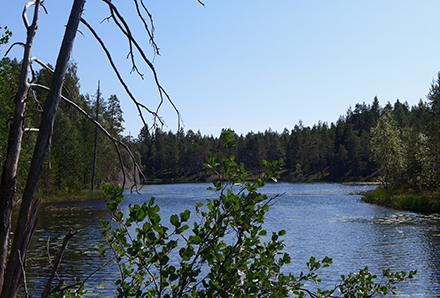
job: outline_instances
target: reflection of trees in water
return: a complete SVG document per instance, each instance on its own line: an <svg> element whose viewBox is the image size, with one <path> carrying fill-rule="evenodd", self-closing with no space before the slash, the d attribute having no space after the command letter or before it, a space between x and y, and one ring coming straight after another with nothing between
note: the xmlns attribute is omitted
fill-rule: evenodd
<svg viewBox="0 0 440 298"><path fill-rule="evenodd" d="M32 244L28 254L28 260L26 272L26 277L28 281L28 288L35 294L40 293L48 279L51 270L47 255L47 241L50 236L50 253L52 262L61 247L65 235L72 229L82 231L71 239L65 252L59 272L60 278L64 279L67 284L72 283L75 277L79 277L83 280L94 271L106 263L107 259L100 254L98 246L105 246L106 242L102 235L99 220L108 218L108 214L104 207L103 202L92 202L69 205L55 205L49 204L43 205L38 214L39 220ZM103 295L112 295L114 289L113 282L117 279L118 270L115 263L110 263L95 274L86 284L86 289Z"/></svg>

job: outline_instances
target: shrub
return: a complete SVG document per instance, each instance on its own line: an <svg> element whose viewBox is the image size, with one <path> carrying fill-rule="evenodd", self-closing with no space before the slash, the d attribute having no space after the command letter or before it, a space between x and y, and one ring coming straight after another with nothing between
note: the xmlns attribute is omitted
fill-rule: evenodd
<svg viewBox="0 0 440 298"><path fill-rule="evenodd" d="M102 221L103 234L115 254L120 268L121 278L116 281L118 297L286 297L293 294L302 297L308 294L312 297L337 297L338 292L343 297L370 297L377 294L386 294L393 290L395 283L415 274L402 272L392 273L388 270L383 271L382 283L375 283L376 276L370 273L367 267L355 274L351 273L342 277L341 282L333 288L326 290L318 289L314 291L304 288L304 282L310 280L320 283L316 270L329 266L333 261L327 257L320 261L312 257L307 264L308 271L297 276L282 271L283 265L291 262L291 256L282 252L284 245L282 238L287 232L283 230L269 234L263 228L265 215L276 196L271 198L257 191L270 179L277 180L283 161L263 162L267 173L253 182L246 181L247 174L243 164L237 165L234 156L222 159L219 164L216 156L210 153L208 166L217 176L209 190L216 192L217 198L195 205L195 212L199 220L195 221L190 229L189 220L192 212L188 210L170 217L170 228L164 225L159 214L160 208L153 197L147 202L141 205L130 205L128 217L122 213L120 206L123 200L123 190L116 187L105 188L105 193L109 198L106 204L117 227L106 221ZM230 137L231 131L225 131L222 137L226 148L231 147L235 141ZM135 234L129 233L135 227Z"/></svg>

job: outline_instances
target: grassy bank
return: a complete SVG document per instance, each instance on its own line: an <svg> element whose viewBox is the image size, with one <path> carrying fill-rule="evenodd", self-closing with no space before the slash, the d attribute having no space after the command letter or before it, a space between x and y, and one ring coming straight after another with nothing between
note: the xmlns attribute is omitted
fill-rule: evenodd
<svg viewBox="0 0 440 298"><path fill-rule="evenodd" d="M397 209L404 210L427 214L434 213L440 213L440 191L432 191L416 192L410 189L385 189L380 187L367 193L362 199L365 202Z"/></svg>
<svg viewBox="0 0 440 298"><path fill-rule="evenodd" d="M91 190L89 189L82 189L84 190L66 191L59 191L53 192L49 194L40 195L40 199L44 202L68 202L79 201L100 200L105 199L104 192L100 189Z"/></svg>

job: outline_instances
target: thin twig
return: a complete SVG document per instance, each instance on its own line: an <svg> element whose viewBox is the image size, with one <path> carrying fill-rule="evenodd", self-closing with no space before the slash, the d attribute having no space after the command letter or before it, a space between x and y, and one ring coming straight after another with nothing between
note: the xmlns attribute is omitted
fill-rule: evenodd
<svg viewBox="0 0 440 298"><path fill-rule="evenodd" d="M27 286L26 273L23 262L20 250L18 250L19 259L21 267L23 274L23 280L24 284L25 292L26 297L29 297L29 294Z"/></svg>
<svg viewBox="0 0 440 298"><path fill-rule="evenodd" d="M157 73L152 63L147 57L144 52L142 48L132 34L128 25L122 16L119 12L115 5L113 5L111 1L107 0L101 0L109 6L113 19L116 25L120 28L121 32L125 35L129 41L130 51L130 55L133 55L132 50L132 45L134 45L138 52L141 56L144 61L148 66L152 72L160 97L160 101L158 105L156 110L156 114L157 114L164 101L164 97L166 97L167 101L171 104L176 113L178 117L178 130L180 130L181 118L180 113L168 94L159 82L158 78ZM137 69L136 65L132 66ZM123 26L118 22L122 22ZM134 59L132 59L132 63L134 63ZM163 123L163 121L160 122Z"/></svg>
<svg viewBox="0 0 440 298"><path fill-rule="evenodd" d="M75 230L77 231L70 230L69 232L64 238L62 245L58 254L55 260L55 262L52 268L52 272L46 285L41 295L41 298L44 298L49 296L52 290L52 283L54 279L57 274L59 267L60 267L62 258L65 251L68 243L72 237L81 231L82 230Z"/></svg>
<svg viewBox="0 0 440 298"><path fill-rule="evenodd" d="M14 46L19 45L23 46L23 47L27 46L22 42L16 42L14 43L9 47L4 56L7 56L9 52Z"/></svg>
<svg viewBox="0 0 440 298"><path fill-rule="evenodd" d="M103 49L106 54L109 61L118 79L128 95L135 104L139 113L139 115L145 127L147 124L143 116L142 112L141 107L145 109L146 111L152 115L154 119L158 119L161 124L163 125L164 124L160 118L157 113L140 104L136 99L129 89L128 86L120 74L112 58L110 53L101 39L93 28L83 19L81 19L81 22L90 30L92 34L99 43Z"/></svg>
<svg viewBox="0 0 440 298"><path fill-rule="evenodd" d="M86 282L95 274L110 263L111 262L114 260L110 259L108 262L102 265L89 274L83 281L77 282L76 283L64 286L62 286L62 280L61 282L58 286L53 289L52 290L50 294L57 292L65 292L66 290L74 288L79 286L80 288L83 287Z"/></svg>
<svg viewBox="0 0 440 298"><path fill-rule="evenodd" d="M138 0L134 0L135 6L139 17L143 23L146 30L149 36L149 40L151 45L154 49L155 55L160 55L158 46L155 42L154 38L154 34L155 28L153 23L153 19L151 14L145 5L142 0L140 0L140 3L143 9L148 16L148 17L150 21L151 31L150 30L140 10Z"/></svg>

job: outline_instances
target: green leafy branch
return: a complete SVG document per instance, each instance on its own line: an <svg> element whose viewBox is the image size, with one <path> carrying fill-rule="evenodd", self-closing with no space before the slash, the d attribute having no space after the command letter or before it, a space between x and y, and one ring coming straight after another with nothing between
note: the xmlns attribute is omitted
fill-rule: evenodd
<svg viewBox="0 0 440 298"><path fill-rule="evenodd" d="M162 224L159 206L155 204L154 197L141 205L130 205L128 214L123 213L120 206L123 200L123 189L111 187L104 190L109 199L106 204L114 222L101 221L104 236L115 254L122 277L116 281L117 289L117 297L286 297L290 295L317 297L368 297L393 293L395 283L411 277L417 272L404 273L392 273L388 270L383 271L383 282L375 283L376 276L370 273L367 268L361 270L356 274L351 273L347 276L341 276L341 282L329 290L318 289L314 291L304 288L304 282L310 280L318 284L322 281L317 274L317 270L330 266L332 260L326 256L321 262L312 257L307 264L307 271L296 276L283 272L282 267L292 261L290 255L284 252L283 230L269 234L263 227L265 216L273 202L278 196L269 197L259 191L269 179L278 180L280 168L284 165L283 160L271 162L263 161L262 165L266 168L265 174L253 181L247 181L248 175L243 164L238 164L233 156L222 159L220 164L215 154L209 154L209 163L204 165L211 169L217 176L209 190L216 192L216 198L196 203L195 210L198 219L190 223L191 211L187 210L170 216L170 225L166 226ZM234 145L231 131L226 131L222 135L225 149ZM100 248L104 254L106 249Z"/></svg>

